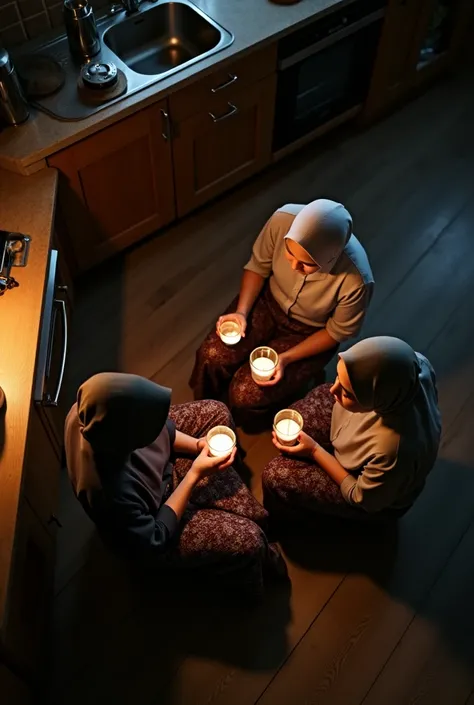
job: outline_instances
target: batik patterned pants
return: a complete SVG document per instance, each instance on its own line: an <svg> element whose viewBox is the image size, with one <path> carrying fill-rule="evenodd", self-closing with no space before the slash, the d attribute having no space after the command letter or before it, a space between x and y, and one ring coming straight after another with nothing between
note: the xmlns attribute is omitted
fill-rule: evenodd
<svg viewBox="0 0 474 705"><path fill-rule="evenodd" d="M262 479L265 505L272 513L289 520L308 522L313 515L323 515L365 522L386 521L400 516L403 512L392 510L385 510L374 514L370 514L361 509L349 505L343 497L337 483L322 469L312 461L304 459L295 459L282 454L271 461L263 471ZM332 384L324 384L309 392L304 398L290 406L301 414L304 420L304 431L331 453L330 430L334 399L329 390Z"/></svg>
<svg viewBox="0 0 474 705"><path fill-rule="evenodd" d="M175 568L195 569L196 573L226 584L235 590L257 598L262 594L264 577L281 570L282 561L277 547L268 543L264 531L268 518L267 512L254 497L233 467L200 480L193 492L190 504L182 520L179 533L172 547L167 551L166 563ZM178 430L196 438L204 437L211 428L217 425L233 426L233 421L229 411L225 405L212 399L172 406L169 415ZM192 458L178 457L175 462L173 476L173 491L192 466Z"/></svg>
<svg viewBox="0 0 474 705"><path fill-rule="evenodd" d="M236 346L228 346L222 342L215 330L208 335L196 353L196 359L190 382L196 399L210 398L227 400L227 392L229 405L233 412L245 410L251 419L251 411L260 412L285 404L297 398L308 388L308 382L324 381L323 370L336 351L336 345L331 351L288 365L285 369L284 377L276 386L262 387L254 382L251 376L249 361L249 356L253 349L261 345L267 345L281 353L297 345L315 332L315 328L288 317L276 302L267 287L254 305L247 324L246 336ZM235 311L236 302L233 302L228 311Z"/></svg>

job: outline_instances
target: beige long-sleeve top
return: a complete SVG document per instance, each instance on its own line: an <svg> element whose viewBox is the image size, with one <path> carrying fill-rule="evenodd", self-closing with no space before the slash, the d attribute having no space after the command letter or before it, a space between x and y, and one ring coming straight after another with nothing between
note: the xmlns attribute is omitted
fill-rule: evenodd
<svg viewBox="0 0 474 705"><path fill-rule="evenodd" d="M420 387L410 407L395 418L383 418L374 412L360 413L351 413L336 402L333 409L331 429L331 438L336 458L350 474L341 484L341 492L348 503L370 512L376 512L386 508L403 509L410 506L422 490L427 476L434 464L437 456L441 433L441 418L438 406L435 375L433 368L425 357L417 353L421 368L419 376Z"/></svg>
<svg viewBox="0 0 474 705"><path fill-rule="evenodd" d="M254 244L251 258L244 268L269 279L271 293L281 308L288 316L319 329L326 328L330 336L339 343L359 334L373 291L374 280L366 252L353 234L329 273L318 272L308 275L293 270L285 256L285 242L284 238L297 214L303 209L303 205L288 204L274 213L264 227Z"/></svg>

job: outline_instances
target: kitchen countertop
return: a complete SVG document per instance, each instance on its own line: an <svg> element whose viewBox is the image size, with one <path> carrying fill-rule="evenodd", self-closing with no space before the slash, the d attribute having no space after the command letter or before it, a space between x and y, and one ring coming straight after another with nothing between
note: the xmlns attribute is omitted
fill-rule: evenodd
<svg viewBox="0 0 474 705"><path fill-rule="evenodd" d="M220 63L237 57L290 33L316 16L332 10L337 6L347 4L351 0L305 0L293 5L276 5L267 0L192 0L198 7L235 36L234 42L224 50L181 71L81 121L67 122L57 120L44 113L34 110L28 122L21 126L3 130L0 134L0 167L13 171L26 174L46 166L45 158L53 153L78 141L149 105L211 71Z"/></svg>
<svg viewBox="0 0 474 705"><path fill-rule="evenodd" d="M0 229L26 234L31 237L29 257L26 267L12 270L20 287L7 291L0 299L0 385L5 393L7 407L0 411L0 626L3 619L24 464L29 416L48 258L53 227L57 182L57 172L53 169L45 169L32 176L26 177L0 170Z"/></svg>

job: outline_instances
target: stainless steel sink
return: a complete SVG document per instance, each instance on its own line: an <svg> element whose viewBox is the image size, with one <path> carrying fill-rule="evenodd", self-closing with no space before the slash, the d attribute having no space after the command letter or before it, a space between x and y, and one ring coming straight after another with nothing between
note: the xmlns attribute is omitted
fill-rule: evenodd
<svg viewBox="0 0 474 705"><path fill-rule="evenodd" d="M152 2L145 0L137 12L127 16L124 11L117 11L98 21L98 28L102 44L101 52L92 60L114 63L126 77L127 89L122 95L99 105L85 104L78 96L77 83L80 67L70 54L67 38L63 35L43 44L35 40L22 46L17 56L30 55L37 53L50 56L59 62L65 73L65 85L57 93L34 101L34 105L53 116L65 120L81 120L181 70L218 52L232 44L234 36L188 0L161 0Z"/></svg>
<svg viewBox="0 0 474 705"><path fill-rule="evenodd" d="M159 75L170 72L210 54L220 44L222 32L217 25L210 21L195 7L185 2L164 2L142 13L137 13L105 31L103 39L106 45L131 69L137 73L148 75Z"/></svg>

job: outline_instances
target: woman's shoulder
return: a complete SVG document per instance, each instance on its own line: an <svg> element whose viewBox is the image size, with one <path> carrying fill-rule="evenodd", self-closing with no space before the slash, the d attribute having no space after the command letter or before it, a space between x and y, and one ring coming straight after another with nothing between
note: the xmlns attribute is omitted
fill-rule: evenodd
<svg viewBox="0 0 474 705"><path fill-rule="evenodd" d="M288 232L295 218L304 206L296 204L287 204L274 211L267 224L271 229L273 233L283 238Z"/></svg>
<svg viewBox="0 0 474 705"><path fill-rule="evenodd" d="M355 235L352 235L349 240L342 253L333 270L333 274L338 274L342 276L347 285L354 287L367 287L372 288L374 284L374 278L368 257L364 248Z"/></svg>

